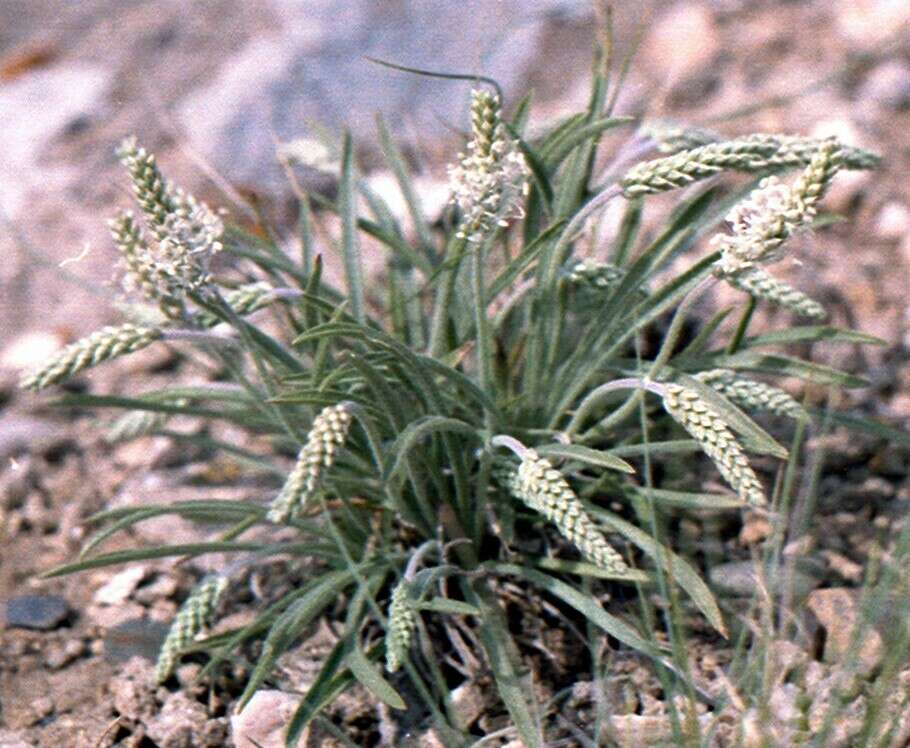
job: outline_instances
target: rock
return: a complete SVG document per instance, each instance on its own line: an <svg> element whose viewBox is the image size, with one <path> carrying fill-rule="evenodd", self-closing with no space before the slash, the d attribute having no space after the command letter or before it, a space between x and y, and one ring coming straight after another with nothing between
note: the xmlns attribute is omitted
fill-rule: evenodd
<svg viewBox="0 0 910 748"><path fill-rule="evenodd" d="M877 104L882 108L894 111L899 111L910 107L910 65L901 60L893 59L884 62L873 69L868 75L859 93L859 103L863 106L870 102Z"/></svg>
<svg viewBox="0 0 910 748"><path fill-rule="evenodd" d="M877 237L884 240L895 240L902 239L910 233L910 208L901 202L891 201L883 206L876 217L874 230Z"/></svg>
<svg viewBox="0 0 910 748"><path fill-rule="evenodd" d="M30 370L43 364L66 344L64 337L54 332L42 331L35 331L22 334L10 341L0 353L0 368L7 369L19 372Z"/></svg>
<svg viewBox="0 0 910 748"><path fill-rule="evenodd" d="M36 453L44 451L54 446L62 437L61 429L51 422L27 416L20 416L6 415L0 419L0 462L6 463L12 458L26 452Z"/></svg>
<svg viewBox="0 0 910 748"><path fill-rule="evenodd" d="M54 169L40 162L45 150L54 138L77 116L97 109L107 88L110 73L97 67L81 65L71 60L68 64L32 71L0 87L0 130L3 134L4 159L0 163L0 203L8 215L16 215L31 191L46 189L48 181L61 181L67 172L60 167Z"/></svg>
<svg viewBox="0 0 910 748"><path fill-rule="evenodd" d="M744 546L748 546L757 544L769 537L773 530L772 524L764 517L753 514L750 514L745 521L739 535L739 542Z"/></svg>
<svg viewBox="0 0 910 748"><path fill-rule="evenodd" d="M648 745L662 745L673 738L673 730L670 715L657 715L653 716L633 714L629 715L616 715L609 717L611 731L610 736L620 748L630 748ZM698 720L704 728L709 723L711 715L699 715Z"/></svg>
<svg viewBox="0 0 910 748"><path fill-rule="evenodd" d="M742 597L750 597L759 593L760 583L768 586L771 593L779 592L781 583L786 583L781 573L771 579L767 573L760 576L755 561L738 561L720 564L710 569L709 580L721 594ZM804 597L817 583L815 577L806 570L795 568L792 577L793 593L796 600Z"/></svg>
<svg viewBox="0 0 910 748"><path fill-rule="evenodd" d="M483 714L485 707L483 696L478 686L473 681L468 681L451 691L450 698L455 727L466 732L474 722Z"/></svg>
<svg viewBox="0 0 910 748"><path fill-rule="evenodd" d="M281 30L255 39L221 67L216 80L193 92L178 106L178 116L193 148L201 152L215 167L231 174L232 181L270 191L286 190L286 178L275 157L276 140L286 143L307 135L305 123L313 121L333 132L349 127L357 140L376 140L374 112L382 112L391 126L405 121L426 140L448 135L447 128L465 124L469 83L450 82L393 71L366 61L365 56L402 61L412 67L441 70L478 70L498 81L507 93L517 90L537 58L547 11L563 7L561 0L531 0L518 4L476 0L459 3L414 4L351 2L340 5L332 0L275 0L272 5L283 23Z"/></svg>
<svg viewBox="0 0 910 748"><path fill-rule="evenodd" d="M146 567L140 565L130 567L118 573L103 586L97 590L93 596L93 603L101 605L116 606L125 602L145 578L148 571Z"/></svg>
<svg viewBox="0 0 910 748"><path fill-rule="evenodd" d="M910 23L910 4L903 0L837 0L833 14L839 31L846 40L860 46L871 48L880 47L892 36L898 33Z"/></svg>
<svg viewBox="0 0 910 748"><path fill-rule="evenodd" d="M0 728L0 748L34 748L34 744L26 740L22 731L11 730Z"/></svg>
<svg viewBox="0 0 910 748"><path fill-rule="evenodd" d="M54 713L55 707L53 700L46 696L40 696L31 701L31 710L34 716L34 722L37 723Z"/></svg>
<svg viewBox="0 0 910 748"><path fill-rule="evenodd" d="M124 664L120 671L110 682L111 704L116 713L126 718L139 721L145 716L153 713L157 706L154 694L154 668L150 663L140 657L133 657Z"/></svg>
<svg viewBox="0 0 910 748"><path fill-rule="evenodd" d="M681 2L674 4L652 24L641 55L642 64L651 67L663 82L675 83L707 69L717 53L720 43L719 35L714 23L711 11L701 2Z"/></svg>
<svg viewBox="0 0 910 748"><path fill-rule="evenodd" d="M57 670L61 669L73 661L82 656L85 652L85 643L80 639L73 639L62 644L59 642L55 642L48 646L44 656L45 665L52 670Z"/></svg>
<svg viewBox="0 0 910 748"><path fill-rule="evenodd" d="M806 605L825 632L823 659L826 663L845 665L848 660L853 661L858 674L867 677L877 670L884 656L884 645L881 635L868 623L862 626L863 630L859 640L855 642L856 626L861 625L858 594L855 590L844 588L831 588L812 591L807 598Z"/></svg>
<svg viewBox="0 0 910 748"><path fill-rule="evenodd" d="M64 624L72 616L72 611L67 601L62 597L55 595L24 595L8 599L6 606L6 626L13 628L22 628L47 631L55 629Z"/></svg>
<svg viewBox="0 0 910 748"><path fill-rule="evenodd" d="M261 690L256 692L242 712L231 717L231 732L236 748L285 748L284 733L288 723L300 701L300 697L277 690ZM301 745L307 741L301 740Z"/></svg>
<svg viewBox="0 0 910 748"><path fill-rule="evenodd" d="M150 605L161 600L166 600L172 597L176 592L178 587L177 582L172 575L164 574L160 574L152 583L141 586L135 592L133 596L136 601L146 605Z"/></svg>
<svg viewBox="0 0 910 748"><path fill-rule="evenodd" d="M804 648L794 642L783 639L777 639L768 644L768 662L767 667L768 677L778 683L784 682L792 672L806 664L809 659L809 655Z"/></svg>
<svg viewBox="0 0 910 748"><path fill-rule="evenodd" d="M104 654L106 659L111 662L126 662L135 657L140 657L150 662L156 661L162 644L169 630L170 625L139 619L134 619L119 624L109 629L106 633L104 641Z"/></svg>
<svg viewBox="0 0 910 748"><path fill-rule="evenodd" d="M210 720L205 708L200 702L181 691L168 696L160 710L144 721L147 738L162 748L219 748L226 744L227 730L226 719Z"/></svg>
<svg viewBox="0 0 910 748"><path fill-rule="evenodd" d="M826 194L824 204L826 208L839 213L848 213L860 203L873 181L874 171L849 171L841 170L832 181Z"/></svg>

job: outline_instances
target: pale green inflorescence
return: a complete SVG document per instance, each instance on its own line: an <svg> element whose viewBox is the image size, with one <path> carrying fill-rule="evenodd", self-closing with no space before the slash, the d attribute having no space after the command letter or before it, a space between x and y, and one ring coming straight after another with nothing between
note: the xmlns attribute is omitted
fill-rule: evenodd
<svg viewBox="0 0 910 748"><path fill-rule="evenodd" d="M758 506L764 506L767 502L763 489L755 473L750 466L743 450L730 429L722 419L702 398L697 391L671 383L664 385L663 405L665 409L701 446L703 450L713 461L723 476L745 502Z"/></svg>
<svg viewBox="0 0 910 748"><path fill-rule="evenodd" d="M267 516L270 521L277 523L285 522L296 517L307 502L318 490L325 472L334 462L337 451L345 443L352 420L352 415L346 402L324 408L315 418L306 442L300 451L295 466L286 481L282 489L269 508Z"/></svg>
<svg viewBox="0 0 910 748"><path fill-rule="evenodd" d="M725 171L735 171L754 173L777 170L783 167L808 166L829 141L800 137L757 134L729 141L713 142L660 158L642 162L631 168L620 182L624 196L629 197L657 193L686 186ZM851 169L870 169L878 166L878 156L867 151L837 145L841 166Z"/></svg>
<svg viewBox="0 0 910 748"><path fill-rule="evenodd" d="M575 262L566 274L567 280L574 285L583 286L601 290L607 290L618 284L625 275L625 271L612 263L598 262L587 259Z"/></svg>
<svg viewBox="0 0 910 748"><path fill-rule="evenodd" d="M630 169L620 182L624 196L629 197L658 193L686 186L696 181L710 177L727 170L755 172L770 168L770 161L779 145L775 143L770 143L745 139L712 143L669 156L640 163Z"/></svg>
<svg viewBox="0 0 910 748"><path fill-rule="evenodd" d="M278 297L276 289L267 283L259 282L241 286L224 294L224 300L237 316L248 315L273 303ZM202 312L195 316L195 322L203 327L213 327L222 321L217 316L208 312Z"/></svg>
<svg viewBox="0 0 910 748"><path fill-rule="evenodd" d="M728 369L713 369L696 374L695 378L705 383L732 402L746 407L800 420L807 417L805 410L792 396L780 388L761 382L738 376L735 371Z"/></svg>
<svg viewBox="0 0 910 748"><path fill-rule="evenodd" d="M501 103L498 96L485 90L474 90L472 94L471 116L472 138L468 145L468 155L462 154L458 165L449 167L449 179L454 201L462 211L462 218L458 233L459 237L473 243L480 242L497 227L506 227L509 220L523 216L523 200L528 191L530 170L516 140L510 137L501 118Z"/></svg>
<svg viewBox="0 0 910 748"><path fill-rule="evenodd" d="M190 194L168 183L162 175L152 155L130 138L121 145L118 155L130 174L135 195L144 215L146 224L156 242L157 248L153 248L146 242L141 229L130 213L122 213L111 222L112 235L126 262L128 282L148 299L157 302L168 316L179 317L184 313L183 300L187 293L202 290L211 279L207 271L207 260L222 249L223 223L217 214Z"/></svg>
<svg viewBox="0 0 910 748"><path fill-rule="evenodd" d="M67 346L47 363L25 376L21 384L23 388L37 390L66 380L81 371L111 359L145 348L163 337L163 331L159 328L142 326L129 323L121 325L105 327Z"/></svg>
<svg viewBox="0 0 910 748"><path fill-rule="evenodd" d="M194 641L199 634L211 625L221 596L227 587L228 580L224 575L205 578L192 592L180 608L163 644L156 665L155 676L158 683L164 682L173 672L183 649Z"/></svg>
<svg viewBox="0 0 910 748"><path fill-rule="evenodd" d="M667 120L646 120L639 129L639 135L652 139L657 145L657 149L663 153L672 153L680 150L696 148L720 140L720 135L714 131L703 128L691 127Z"/></svg>
<svg viewBox="0 0 910 748"><path fill-rule="evenodd" d="M823 306L802 292L779 280L763 269L758 267L751 267L725 279L731 285L751 295L787 309L802 317L820 320L826 319L827 313Z"/></svg>
<svg viewBox="0 0 910 748"><path fill-rule="evenodd" d="M409 582L403 578L392 590L388 612L388 634L386 642L386 669L391 673L397 672L407 658L417 621L417 615L409 595Z"/></svg>
<svg viewBox="0 0 910 748"><path fill-rule="evenodd" d="M777 261L782 255L782 246L798 229L808 226L816 215L818 204L843 162L842 148L835 141L829 140L821 143L807 166L791 186L787 186L772 176L763 180L747 199L738 203L726 217L732 229L732 235L718 235L712 242L722 250L722 257L714 271L721 277L729 276L754 265Z"/></svg>
<svg viewBox="0 0 910 748"><path fill-rule="evenodd" d="M497 471L497 475L513 495L554 523L561 533L590 561L606 571L619 575L627 572L629 568L621 556L607 541L602 532L588 514L563 475L533 450L528 449L525 453L517 470Z"/></svg>

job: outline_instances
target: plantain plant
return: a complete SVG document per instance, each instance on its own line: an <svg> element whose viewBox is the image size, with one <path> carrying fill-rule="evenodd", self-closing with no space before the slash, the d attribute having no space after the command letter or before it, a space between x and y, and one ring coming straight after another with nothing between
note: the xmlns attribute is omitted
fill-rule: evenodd
<svg viewBox="0 0 910 748"><path fill-rule="evenodd" d="M682 657L634 613L604 602L624 586L676 600L679 589L720 636L728 633L721 609L694 564L675 551L664 520L681 512L737 510L780 514L774 479L788 452L747 413L768 412L777 428L810 419L802 405L781 388L753 377L793 377L826 385L857 386L862 380L776 349L809 341L874 342L869 336L816 323L753 336L748 332L756 308L767 303L814 320L825 316L821 305L768 273L768 265L783 258L791 235L810 230L826 189L841 169L874 168L876 156L833 140L760 134L728 140L706 130L643 124L611 154L600 143L605 133L631 131L632 119L613 116L607 74L597 65L588 108L531 137L531 98L518 102L507 120L496 86L481 86L471 94L468 149L449 170L453 199L439 223L429 222L405 160L380 120L381 149L407 203L406 223L358 176L352 139L344 135L336 199L300 193L300 258L260 234L246 232L164 178L153 156L128 139L118 152L132 183L139 212L121 212L110 224L130 291L149 307L141 320L105 328L69 346L23 381L34 391L57 384L92 366L155 344L189 347L213 365L211 382L110 397L74 394L65 403L126 410L110 431L113 440L167 432L168 419L178 414L229 423L273 447L254 453L244 441L208 442L274 483L270 501L194 501L108 510L90 519L99 528L76 561L48 572L52 576L149 558L234 554L236 562L202 580L181 609L162 650L155 676L165 683L187 651L208 653L207 676L228 664L246 663L248 675L238 710L275 674L276 663L321 616L340 620L340 637L287 727L287 745L295 746L305 727L355 682L394 710L415 709L448 746L471 742L450 701L454 675L471 671L463 647L483 663L517 734L526 746L544 746L552 727L536 701L524 654L499 600L506 583L517 581L528 601L540 596L595 635L642 654L666 680L691 685ZM296 559L307 581L272 601L246 626L210 634L232 577L276 557ZM224 524L207 542L102 552L109 537L162 513ZM314 206L337 219L338 233L328 239L344 266L345 288L335 288L323 278ZM703 321L692 310L718 282L742 291L739 301ZM656 232L642 229L650 195L674 191L677 207ZM592 240L596 218L612 202L625 203L616 235ZM365 277L360 246L365 241L387 253L384 280ZM719 473L730 490L702 490ZM713 179L727 173L745 174L745 185ZM227 271L213 271L215 255L231 257Z"/></svg>

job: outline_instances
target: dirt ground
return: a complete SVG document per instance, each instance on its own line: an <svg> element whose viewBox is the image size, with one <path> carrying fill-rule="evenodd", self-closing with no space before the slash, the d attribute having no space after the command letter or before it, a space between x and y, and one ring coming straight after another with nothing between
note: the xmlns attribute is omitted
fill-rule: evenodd
<svg viewBox="0 0 910 748"><path fill-rule="evenodd" d="M135 502L248 495L231 462L177 449L158 437L115 446L103 440L103 421L91 414L52 409L47 400L17 391L17 368L113 318L112 253L103 222L128 195L111 152L121 136L137 130L175 179L216 204L220 189L201 170L172 115L182 100L206 88L233 58L289 21L266 2L218 1L193 5L145 0L72 3L16 0L0 4L0 137L11 145L0 157L0 247L6 258L0 277L0 603L25 595L58 596L66 605L42 630L0 624L0 748L40 746L167 748L231 745L231 708L243 674L239 671L208 687L192 684L199 665L189 663L177 673L183 688L145 686L158 645L179 604L205 567L157 562L42 581L35 574L75 557L87 534L83 520L103 508ZM844 396L843 402L900 429L910 423L910 341L907 337L910 239L910 9L892 0L790 1L696 0L645 4L648 26L617 111L710 126L730 135L757 131L831 134L884 155L880 172L845 175L826 203L846 219L805 243L789 276L833 310L831 322L877 335L886 345L865 352L816 346L814 356L861 372L873 385ZM834 626L821 591L856 589L871 548L899 530L910 502L907 447L881 439L857 438L837 430L814 450L826 453L818 493L824 497L800 538L806 555L804 593L816 627ZM539 94L537 116L551 118L583 104L591 19L573 6L572 13L550 12L537 37L535 60L513 86L532 85ZM591 681L574 671L572 638L556 625L527 635L545 639L553 660L532 663L548 696L578 681L562 710L569 723L583 724L592 707ZM430 737L374 708L355 692L337 706L336 723L359 745L434 745ZM757 518L684 522L681 543L696 543L705 556L745 563L766 535ZM179 360L169 352L145 351L79 381L93 392L130 392L182 376ZM633 746L637 729L656 729L664 714L659 685L636 661L617 659L617 684L633 683L637 695L617 733ZM304 688L322 653L332 646L332 627L322 626L285 666L285 681ZM249 618L265 587L290 573L276 569L230 590L226 626ZM417 138L428 185L444 181L444 154L458 151L457 137L445 128L431 138ZM205 536L206 528L171 519L152 523L110 545ZM705 631L694 652L695 670L710 683L731 653ZM59 117L38 117L35 99L48 75L63 76ZM237 188L261 195L280 218L288 195L252 176ZM478 687L471 724L481 733L503 726L484 706L488 694ZM637 18L618 10L620 50L630 46ZM817 663L822 684L830 658L822 649L793 655ZM310 745L338 744L314 731ZM37 623L46 611L31 609L22 614ZM536 612L523 611L531 628Z"/></svg>

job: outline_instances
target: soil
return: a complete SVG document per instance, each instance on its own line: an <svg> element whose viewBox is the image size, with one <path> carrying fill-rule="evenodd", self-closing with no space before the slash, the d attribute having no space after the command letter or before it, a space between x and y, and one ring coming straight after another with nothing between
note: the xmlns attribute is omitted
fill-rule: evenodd
<svg viewBox="0 0 910 748"><path fill-rule="evenodd" d="M78 273L101 280L100 291L74 287L48 268L77 253L83 240L103 244L103 216L124 201L109 154L117 138L146 117L162 121L149 146L162 151L176 177L195 190L208 191L159 113L202 84L245 43L278 23L266 3L202 3L189 28L183 3L125 3L8 3L0 7L0 85L48 68L98 63L114 77L117 106L101 105L88 127L75 123L43 153L40 168L67 168L75 172L5 217L13 266L1 272L5 369L0 371L0 602L26 594L63 596L71 613L50 631L0 628L0 748L39 746L166 748L233 745L229 724L245 671L240 665L209 686L193 682L200 665L190 661L167 686L149 686L153 656L181 600L206 568L202 563L142 562L142 573L123 577L125 567L44 580L35 575L76 557L89 532L84 521L97 511L135 501L245 495L265 488L236 485L237 465L201 452L182 452L158 437L115 446L104 441L100 416L51 408L48 400L19 392L9 362L29 358L47 334L60 341L83 334L108 319L110 257L93 251ZM790 278L834 310L832 322L878 335L886 345L864 350L815 346L814 358L864 373L872 386L842 395L840 403L904 429L910 417L906 297L910 243L910 67L910 20L883 3L693 1L649 4L650 22L618 112L667 117L736 134L756 131L833 132L885 155L884 169L872 175L850 175L830 196L831 207L847 218L801 248L803 264L789 267ZM769 648L781 662L775 715L802 708L809 726L816 724L836 670L838 623L823 592L859 589L870 558L891 545L910 508L909 443L835 430L810 442L807 464L818 464L818 506L802 507L786 547L804 581L791 605L799 646L780 640ZM661 683L641 659L602 649L610 680L605 684L576 667L587 648L571 619L516 586L502 585L540 700L553 704L546 724L567 745L585 745L579 734L605 702L612 707L612 738L623 745L653 744L669 724ZM741 621L756 580L736 582L771 531L763 517L733 514L680 517L679 542L708 566L729 563L715 581L729 587L723 598L728 621ZM434 745L435 735L376 706L355 689L334 707L333 723L357 745ZM95 392L126 392L194 374L185 362L168 353L144 351L76 383ZM723 669L735 655L732 647L692 615L691 672L710 698L729 693ZM478 735L503 730L500 745L518 746L482 675L458 687L466 721ZM277 685L288 691L304 689L333 641L332 621L321 621L308 641L285 659ZM223 606L226 627L250 617L270 584L290 583L294 572L277 567L233 585ZM543 62L528 77L541 93L540 113L553 116L583 103L584 69L579 62L578 83L554 79ZM555 15L541 43L541 58L590 49L590 22ZM705 702L694 719L716 722L716 745L749 744L760 716L747 709L716 715ZM171 537L205 537L209 528L170 520L109 540L110 550ZM881 665L872 660L852 701L858 714ZM848 712L829 744L847 744L858 717ZM636 20L619 13L620 51L630 45ZM308 745L341 745L329 733L313 730ZM97 50L113 26L118 40L108 59ZM435 153L458 150L454 139L431 145ZM822 695L808 705L796 702L807 689ZM821 82L797 100L782 95ZM443 162L425 165L441 177ZM780 746L797 738L783 730ZM901 724L892 745L908 732ZM159 81L153 92L141 80Z"/></svg>

